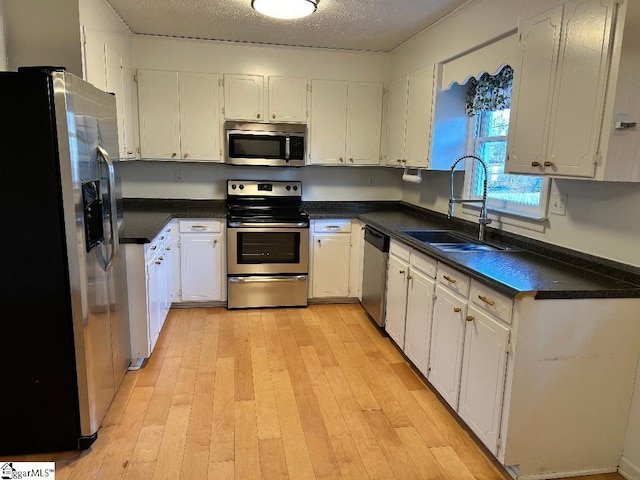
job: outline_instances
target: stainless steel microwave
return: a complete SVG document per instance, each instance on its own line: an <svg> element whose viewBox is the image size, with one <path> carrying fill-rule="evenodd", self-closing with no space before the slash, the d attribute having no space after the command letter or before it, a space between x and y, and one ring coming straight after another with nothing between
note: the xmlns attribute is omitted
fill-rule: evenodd
<svg viewBox="0 0 640 480"><path fill-rule="evenodd" d="M307 128L305 124L264 123L241 122L224 122L225 160L226 164L241 165L281 166L301 167L305 165L306 149L306 134Z"/></svg>

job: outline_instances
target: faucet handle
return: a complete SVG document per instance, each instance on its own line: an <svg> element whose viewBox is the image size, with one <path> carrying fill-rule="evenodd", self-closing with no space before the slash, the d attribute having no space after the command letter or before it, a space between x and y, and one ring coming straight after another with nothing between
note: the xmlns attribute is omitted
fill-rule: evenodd
<svg viewBox="0 0 640 480"><path fill-rule="evenodd" d="M480 218L479 220L479 224L487 225L492 223L492 219L488 218Z"/></svg>

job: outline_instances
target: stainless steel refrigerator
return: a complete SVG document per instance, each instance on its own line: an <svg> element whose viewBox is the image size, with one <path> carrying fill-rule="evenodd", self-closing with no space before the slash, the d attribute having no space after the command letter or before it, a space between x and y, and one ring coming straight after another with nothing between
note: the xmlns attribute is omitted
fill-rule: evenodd
<svg viewBox="0 0 640 480"><path fill-rule="evenodd" d="M122 225L121 195L117 164L118 148L115 98L57 67L30 67L14 72L0 72L0 102L3 119L0 129L0 217L2 228L0 248L0 290L2 297L0 308L0 455L81 449L87 448L95 440L100 425L129 364L130 350L125 262L118 246Z"/></svg>

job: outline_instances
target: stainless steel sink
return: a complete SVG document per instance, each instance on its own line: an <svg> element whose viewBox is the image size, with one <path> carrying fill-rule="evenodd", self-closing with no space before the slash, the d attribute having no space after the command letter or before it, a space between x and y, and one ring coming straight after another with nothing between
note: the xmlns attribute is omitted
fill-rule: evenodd
<svg viewBox="0 0 640 480"><path fill-rule="evenodd" d="M473 243L473 240L450 231L446 230L404 230L400 232L421 242L429 244L438 243L456 244L465 243Z"/></svg>
<svg viewBox="0 0 640 480"><path fill-rule="evenodd" d="M444 252L467 252L490 251L501 251L510 250L509 247L485 243L448 230L403 230L402 233L411 237L429 246Z"/></svg>
<svg viewBox="0 0 640 480"><path fill-rule="evenodd" d="M429 245L442 251L449 252L466 252L489 251L496 251L501 249L490 245L477 243L430 243Z"/></svg>

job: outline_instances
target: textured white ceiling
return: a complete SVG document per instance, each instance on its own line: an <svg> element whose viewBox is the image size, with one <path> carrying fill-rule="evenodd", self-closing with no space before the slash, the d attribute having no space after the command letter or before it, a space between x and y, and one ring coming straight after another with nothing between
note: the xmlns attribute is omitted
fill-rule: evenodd
<svg viewBox="0 0 640 480"><path fill-rule="evenodd" d="M466 2L468 0L320 0L316 12L307 18L298 20L278 20L260 15L251 8L251 0L107 0L134 33L206 39L262 43L284 45L376 51L389 51Z"/></svg>

